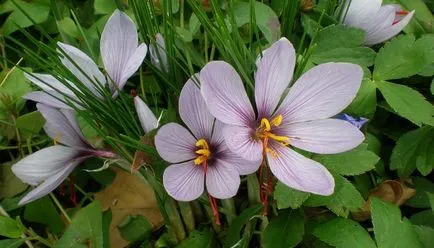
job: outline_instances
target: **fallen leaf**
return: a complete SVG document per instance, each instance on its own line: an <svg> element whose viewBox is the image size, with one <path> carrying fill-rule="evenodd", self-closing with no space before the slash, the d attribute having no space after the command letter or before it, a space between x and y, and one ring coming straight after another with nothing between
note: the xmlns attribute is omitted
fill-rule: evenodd
<svg viewBox="0 0 434 248"><path fill-rule="evenodd" d="M134 158L131 167L131 171L132 173L136 173L142 166L146 165L150 165L152 162L152 157L146 154L145 152L139 150L135 152ZM140 140L140 143L153 146L153 139L150 137L146 136L142 136Z"/></svg>
<svg viewBox="0 0 434 248"><path fill-rule="evenodd" d="M368 199L359 211L355 212L352 212L352 216L354 220L361 221L365 221L371 217L371 202L374 197L380 198L384 201L392 203L398 206L400 206L406 202L409 199L415 195L416 191L415 189L409 187L404 183L400 181L394 180L386 180L379 185L370 192Z"/></svg>
<svg viewBox="0 0 434 248"><path fill-rule="evenodd" d="M143 215L152 225L156 229L163 225L163 219L157 206L157 204L153 190L150 185L140 179L135 175L118 168L113 169L116 173L116 177L113 182L102 191L95 194L95 199L101 202L104 210L111 208L112 214L112 221L110 225L110 247L124 247L130 243L122 238L117 227L128 215Z"/></svg>

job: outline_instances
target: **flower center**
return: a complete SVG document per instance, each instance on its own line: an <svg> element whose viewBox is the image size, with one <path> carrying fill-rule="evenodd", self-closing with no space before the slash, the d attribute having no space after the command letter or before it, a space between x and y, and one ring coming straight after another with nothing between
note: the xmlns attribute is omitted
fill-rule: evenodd
<svg viewBox="0 0 434 248"><path fill-rule="evenodd" d="M277 116L270 121L266 118L262 118L261 121L260 126L257 128L255 137L263 141L264 154L266 152L271 152L269 153L274 154L276 153L269 148L268 147L268 143L269 139L271 139L285 146L289 145L290 141L289 137L277 135L271 132L272 127L277 127L281 125L283 118L282 114Z"/></svg>
<svg viewBox="0 0 434 248"><path fill-rule="evenodd" d="M194 152L198 155L194 162L197 165L203 165L208 159L211 155L212 154L210 150L210 148L206 140L204 139L199 139L195 144L198 149Z"/></svg>

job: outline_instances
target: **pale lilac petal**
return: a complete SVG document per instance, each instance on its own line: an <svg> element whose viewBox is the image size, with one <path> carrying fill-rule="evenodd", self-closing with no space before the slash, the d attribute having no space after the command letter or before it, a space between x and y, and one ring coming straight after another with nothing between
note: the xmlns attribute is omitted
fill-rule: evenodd
<svg viewBox="0 0 434 248"><path fill-rule="evenodd" d="M233 67L228 63L221 61L214 61L206 64L200 73L201 91L210 112L214 116L219 120L227 124L234 125L251 125L255 118L255 114L240 77Z"/></svg>
<svg viewBox="0 0 434 248"><path fill-rule="evenodd" d="M196 140L193 136L187 129L180 125L175 123L169 123L160 128L158 132L155 137L155 145L158 152L161 157L165 160L172 163L176 163L194 159L196 156L195 152L196 148Z"/></svg>
<svg viewBox="0 0 434 248"><path fill-rule="evenodd" d="M131 18L119 10L115 10L107 22L101 35L100 48L101 54L105 69L111 78L120 89L123 80L124 68L131 56L132 56L138 45L138 37L136 28Z"/></svg>
<svg viewBox="0 0 434 248"><path fill-rule="evenodd" d="M221 150L220 147L228 149L225 143L224 132L224 130L227 125L220 121L216 119L215 119L212 137L211 138L211 144Z"/></svg>
<svg viewBox="0 0 434 248"><path fill-rule="evenodd" d="M136 48L124 67L122 74L121 80L118 83L118 88L121 89L123 88L126 82L138 69L143 62L143 61L146 56L147 51L147 47L146 44L142 43L139 47Z"/></svg>
<svg viewBox="0 0 434 248"><path fill-rule="evenodd" d="M46 120L46 125L43 127L48 136L59 143L73 147L87 149L92 148L86 141L79 128L78 123L72 111L73 110L65 110L61 111L58 109L50 107L46 105L41 104L37 104L38 109L42 115Z"/></svg>
<svg viewBox="0 0 434 248"><path fill-rule="evenodd" d="M283 114L283 123L293 123L319 119L329 118L339 113L347 107L354 99L360 87L363 75L363 71L361 67L357 65L348 63L327 63L316 66L301 76L290 90L287 96L283 101L281 105L276 112L276 114Z"/></svg>
<svg viewBox="0 0 434 248"><path fill-rule="evenodd" d="M376 15L380 8L383 0L346 0L343 10L342 16L345 17L344 22L347 25L362 28L366 27L371 22L373 17ZM348 3L350 5L348 8Z"/></svg>
<svg viewBox="0 0 434 248"><path fill-rule="evenodd" d="M238 190L240 184L240 180L239 173L236 168L231 164L229 164L222 160L217 159L207 167L206 176L206 188L209 194L215 198L220 199L227 199L235 196Z"/></svg>
<svg viewBox="0 0 434 248"><path fill-rule="evenodd" d="M262 159L262 155L263 149L262 141L253 139L254 129L248 127L230 126L229 125L224 128L223 135L224 135L226 144L230 150L238 155L243 158L250 161L256 161Z"/></svg>
<svg viewBox="0 0 434 248"><path fill-rule="evenodd" d="M90 57L80 50L72 46L59 42L58 41L58 46L63 52L59 51L61 63L65 66L76 78L82 83L92 91L96 96L101 97L101 95L96 86L98 84L102 87L106 84L106 80L104 76L95 63ZM64 53L67 55L65 57Z"/></svg>
<svg viewBox="0 0 434 248"><path fill-rule="evenodd" d="M19 205L23 205L43 197L51 192L60 185L77 166L86 159L84 156L83 158L79 158L69 162L68 164L65 164L63 168L58 171L33 190L26 195L20 200Z"/></svg>
<svg viewBox="0 0 434 248"><path fill-rule="evenodd" d="M75 95L70 89L61 82L54 77L54 76L46 74L32 73L24 73L25 77L40 88L45 91L58 91L61 93L68 95ZM67 83L73 87L76 88L72 83L66 80Z"/></svg>
<svg viewBox="0 0 434 248"><path fill-rule="evenodd" d="M332 154L344 152L353 149L362 143L364 139L363 133L356 127L346 121L335 119L325 119L323 120L317 120L299 123L294 123L278 129L277 134L289 137L291 145L304 150L320 154Z"/></svg>
<svg viewBox="0 0 434 248"><path fill-rule="evenodd" d="M149 50L150 48L150 52L151 60L152 64L162 71L168 71L168 66L167 55L165 49L165 43L164 38L159 32L156 36L156 44L151 44Z"/></svg>
<svg viewBox="0 0 434 248"><path fill-rule="evenodd" d="M66 102L64 99L64 96L54 91L47 92L41 91L33 91L23 96L23 98L29 100L44 104L52 107L66 109L72 109L72 107L61 101L63 100Z"/></svg>
<svg viewBox="0 0 434 248"><path fill-rule="evenodd" d="M139 96L135 96L137 97L134 97L134 102L136 110L137 113L142 127L145 133L147 133L158 127L159 122L158 121L156 117L149 107L143 102Z"/></svg>
<svg viewBox="0 0 434 248"><path fill-rule="evenodd" d="M365 45L370 46L376 44L381 43L390 39L400 33L407 25L411 20L413 16L415 11L413 10L408 14L400 21L397 23L377 31L378 32L371 33L366 37L365 41Z"/></svg>
<svg viewBox="0 0 434 248"><path fill-rule="evenodd" d="M317 162L307 158L299 154L287 147L275 142L270 142L270 148L276 152L275 156L269 153L267 155L268 164L272 172L279 181L290 187L301 191L308 192L320 195L331 195L334 191L334 178L324 166Z"/></svg>
<svg viewBox="0 0 434 248"><path fill-rule="evenodd" d="M56 174L60 171L71 161L80 156L82 152L76 149L59 145L51 146L38 151L22 159L18 162L12 166L12 170L15 175L21 180L31 185L36 185L43 181L44 181Z"/></svg>
<svg viewBox="0 0 434 248"><path fill-rule="evenodd" d="M202 166L195 165L192 161L183 163L171 165L165 169L163 176L163 183L166 190L170 196L179 201L191 201L196 199L200 197L204 190L204 174Z"/></svg>
<svg viewBox="0 0 434 248"><path fill-rule="evenodd" d="M263 56L257 63L257 70L255 76L255 98L259 119L263 117L270 117L277 106L281 98L284 91L288 86L292 78L296 60L295 50L290 42L285 38L281 38L280 40L274 43L271 47L264 51Z"/></svg>
<svg viewBox="0 0 434 248"><path fill-rule="evenodd" d="M180 94L179 103L179 111L180 117L197 139L203 139L210 140L213 128L215 118L211 115L207 108L206 104L201 94L200 89L196 85L191 78L186 82Z"/></svg>
<svg viewBox="0 0 434 248"><path fill-rule="evenodd" d="M242 175L248 175L253 173L257 171L262 161L262 159L256 161L252 161L246 160L242 158L236 154L231 151L225 146L226 149L220 152L219 152L218 156L219 160L223 160L226 163L236 168L237 169L239 174Z"/></svg>

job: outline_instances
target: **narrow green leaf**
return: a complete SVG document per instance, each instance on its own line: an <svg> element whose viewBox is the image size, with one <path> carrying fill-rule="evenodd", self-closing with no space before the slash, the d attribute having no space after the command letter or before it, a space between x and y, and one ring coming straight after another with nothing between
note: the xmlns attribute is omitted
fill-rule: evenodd
<svg viewBox="0 0 434 248"><path fill-rule="evenodd" d="M235 218L231 226L228 228L226 237L223 243L223 247L227 248L231 247L237 243L241 238L241 232L244 226L249 222L252 217L258 214L259 214L262 209L262 205L258 204L256 205L244 210L239 216Z"/></svg>
<svg viewBox="0 0 434 248"><path fill-rule="evenodd" d="M434 108L432 104L425 100L424 96L417 91L407 86L391 83L384 81L378 81L376 83L380 91L388 103L396 113L405 118L409 120L419 126L425 124L434 125Z"/></svg>
<svg viewBox="0 0 434 248"><path fill-rule="evenodd" d="M375 242L372 239L367 231L356 222L352 220L348 219L340 218L336 218L320 225L313 230L313 234L322 241L337 248L345 248L349 247L356 248L376 248Z"/></svg>
<svg viewBox="0 0 434 248"><path fill-rule="evenodd" d="M371 205L372 219L376 241L379 248L387 248L391 247L400 248L406 248L410 247L415 248L422 247L422 245L413 227L413 226L407 218L402 218L399 208L393 204L385 202L377 198L373 198Z"/></svg>
<svg viewBox="0 0 434 248"><path fill-rule="evenodd" d="M279 213L279 215L272 219L265 230L263 235L263 244L265 248L287 248L294 247L302 241L304 233L304 226L305 222L303 210L299 209L297 210L286 210Z"/></svg>
<svg viewBox="0 0 434 248"><path fill-rule="evenodd" d="M284 184L279 181L276 186L274 193L274 198L277 202L277 207L280 209L285 209L290 207L293 209L299 208L303 203L304 201L308 199L309 195L309 193L304 192L300 191L290 188Z"/></svg>

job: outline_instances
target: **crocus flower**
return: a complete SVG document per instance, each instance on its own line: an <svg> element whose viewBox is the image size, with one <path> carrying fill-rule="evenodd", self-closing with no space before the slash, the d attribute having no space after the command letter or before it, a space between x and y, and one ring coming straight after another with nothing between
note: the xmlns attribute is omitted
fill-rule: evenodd
<svg viewBox="0 0 434 248"><path fill-rule="evenodd" d="M159 122L153 113L150 109L143 101L139 96L135 96L134 99L135 108L139 118L139 120L143 129L145 133L147 133L157 128L159 124Z"/></svg>
<svg viewBox="0 0 434 248"><path fill-rule="evenodd" d="M131 19L124 13L116 10L111 16L107 22L101 35L100 48L102 59L107 76L102 73L95 62L90 57L80 50L72 46L59 42L58 45L61 63L81 82L97 97L102 97L99 89L105 87L108 83L114 98L124 86L128 78L132 76L138 69L146 55L147 51L147 46L143 43L138 45L138 37L135 25ZM70 108L65 102L65 95L73 100L77 100L75 93L65 85L68 84L73 88L77 90L79 89L66 79L62 80L66 83L64 84L52 75L35 73L31 74L25 74L27 78L43 90L29 93L25 98L51 106L61 108Z"/></svg>
<svg viewBox="0 0 434 248"><path fill-rule="evenodd" d="M38 199L48 194L61 184L76 167L88 158L96 156L101 157L111 158L116 155L109 151L95 149L92 145L87 142L81 132L77 121L72 111L66 109L60 110L38 103L37 108L46 120L44 127L45 132L54 140L63 145L56 145L45 148L34 153L24 158L12 166L13 173L24 182L37 187L23 197L19 203L20 205L25 204Z"/></svg>
<svg viewBox="0 0 434 248"><path fill-rule="evenodd" d="M202 97L199 89L195 84L191 78L184 86L181 92L179 100L179 110L180 116L187 128L175 123L170 123L165 125L160 128L155 138L155 143L157 151L162 158L172 164L164 171L163 182L165 188L170 196L179 201L190 201L198 198L204 191L205 185L210 196L220 199L230 198L236 194L240 184L240 175L250 174L254 172L258 169L260 161L248 161L240 158L230 151L224 142L223 133L224 124L216 119L210 114Z"/></svg>
<svg viewBox="0 0 434 248"><path fill-rule="evenodd" d="M150 43L149 50L152 64L158 68L160 70L166 72L168 71L168 66L167 55L165 49L165 44L164 37L159 33L158 33L155 38L156 38L156 42L155 45Z"/></svg>
<svg viewBox="0 0 434 248"><path fill-rule="evenodd" d="M256 160L266 157L270 170L281 182L295 189L322 195L331 195L334 190L334 179L324 166L295 152L289 145L311 152L323 154L330 154L344 152L357 146L363 141L364 136L357 128L345 121L330 118L343 110L354 98L360 86L363 74L363 70L358 65L346 63L328 63L316 66L300 77L295 83L279 105L284 92L291 80L296 60L294 48L286 38L282 38L263 53L263 57L257 61L257 70L255 74L255 99L257 112L255 113L247 95L240 77L232 66L222 61L209 62L200 72L201 91L209 110L213 116L227 125L223 131L223 136L229 149L248 160Z"/></svg>
<svg viewBox="0 0 434 248"><path fill-rule="evenodd" d="M370 46L381 43L390 39L397 35L410 21L415 11L408 12L402 10L401 6L396 4L389 4L381 6L383 0L347 0L344 8L343 19L344 24L354 27L360 28L366 31L365 45Z"/></svg>
<svg viewBox="0 0 434 248"><path fill-rule="evenodd" d="M350 123L356 127L360 129L363 125L367 123L369 120L363 117L353 117L347 114L343 113L336 116L335 118L339 119L344 120Z"/></svg>

